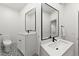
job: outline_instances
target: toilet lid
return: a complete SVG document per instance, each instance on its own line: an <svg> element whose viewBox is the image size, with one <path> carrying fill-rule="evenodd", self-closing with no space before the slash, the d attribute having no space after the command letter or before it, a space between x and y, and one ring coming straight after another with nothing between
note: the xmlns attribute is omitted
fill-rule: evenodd
<svg viewBox="0 0 79 59"><path fill-rule="evenodd" d="M10 40L3 40L3 44L5 45L9 45L13 42Z"/></svg>

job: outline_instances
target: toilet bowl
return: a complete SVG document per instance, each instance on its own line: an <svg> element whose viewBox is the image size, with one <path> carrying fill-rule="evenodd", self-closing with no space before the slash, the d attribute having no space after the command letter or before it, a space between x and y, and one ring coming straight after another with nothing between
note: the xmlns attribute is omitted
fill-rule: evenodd
<svg viewBox="0 0 79 59"><path fill-rule="evenodd" d="M8 53L9 51L10 53L12 41L10 40L8 36L3 36L3 42L2 40L3 45L4 49L3 47L4 52Z"/></svg>

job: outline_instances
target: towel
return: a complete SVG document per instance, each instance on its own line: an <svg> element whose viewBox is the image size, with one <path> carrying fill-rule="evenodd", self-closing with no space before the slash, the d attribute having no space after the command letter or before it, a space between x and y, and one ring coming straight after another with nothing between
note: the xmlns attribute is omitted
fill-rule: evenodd
<svg viewBox="0 0 79 59"><path fill-rule="evenodd" d="M65 30L63 25L61 25L61 38L64 38L65 36Z"/></svg>

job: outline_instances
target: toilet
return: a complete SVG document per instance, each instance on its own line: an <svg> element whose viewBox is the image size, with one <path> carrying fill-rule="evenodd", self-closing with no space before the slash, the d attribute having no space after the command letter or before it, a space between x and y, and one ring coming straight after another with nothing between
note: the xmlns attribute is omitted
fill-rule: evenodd
<svg viewBox="0 0 79 59"><path fill-rule="evenodd" d="M3 49L4 52L9 53L11 51L11 47L12 41L10 40L8 35L4 35L3 38L2 43L4 48Z"/></svg>

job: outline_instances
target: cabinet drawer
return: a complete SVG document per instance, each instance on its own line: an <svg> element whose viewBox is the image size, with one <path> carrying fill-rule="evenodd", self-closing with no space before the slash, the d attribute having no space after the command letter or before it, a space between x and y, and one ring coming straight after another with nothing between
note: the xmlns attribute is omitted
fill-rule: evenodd
<svg viewBox="0 0 79 59"><path fill-rule="evenodd" d="M25 55L25 37L19 36L18 35L17 44L18 42L18 47L23 54Z"/></svg>

